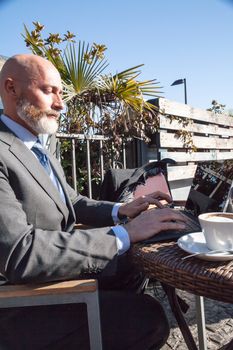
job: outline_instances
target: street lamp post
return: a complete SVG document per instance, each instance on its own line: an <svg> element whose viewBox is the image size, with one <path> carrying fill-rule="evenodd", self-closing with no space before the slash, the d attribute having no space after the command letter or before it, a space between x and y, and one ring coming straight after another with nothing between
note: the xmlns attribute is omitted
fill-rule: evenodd
<svg viewBox="0 0 233 350"><path fill-rule="evenodd" d="M187 104L187 89L186 82L186 78L182 79L179 79L175 81L170 85L172 86L177 85L184 84L184 92L185 104Z"/></svg>

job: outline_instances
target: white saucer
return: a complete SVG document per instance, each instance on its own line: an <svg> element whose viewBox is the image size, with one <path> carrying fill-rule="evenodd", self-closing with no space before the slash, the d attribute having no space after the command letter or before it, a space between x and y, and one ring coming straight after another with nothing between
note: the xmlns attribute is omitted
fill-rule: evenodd
<svg viewBox="0 0 233 350"><path fill-rule="evenodd" d="M178 239L177 243L180 248L190 254L199 253L204 253L196 257L203 260L214 261L222 261L233 260L233 254L226 254L228 255L218 253L214 254L209 254L207 253L211 251L207 248L203 232L194 232L196 233L191 233L183 236Z"/></svg>

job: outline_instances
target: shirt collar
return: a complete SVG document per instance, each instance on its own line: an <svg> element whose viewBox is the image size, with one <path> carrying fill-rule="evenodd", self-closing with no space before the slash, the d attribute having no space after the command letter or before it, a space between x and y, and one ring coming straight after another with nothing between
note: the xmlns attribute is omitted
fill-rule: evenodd
<svg viewBox="0 0 233 350"><path fill-rule="evenodd" d="M21 125L16 122L10 118L3 114L0 117L1 121L23 142L28 149L31 149L34 145L37 140L37 136L34 135L28 130Z"/></svg>

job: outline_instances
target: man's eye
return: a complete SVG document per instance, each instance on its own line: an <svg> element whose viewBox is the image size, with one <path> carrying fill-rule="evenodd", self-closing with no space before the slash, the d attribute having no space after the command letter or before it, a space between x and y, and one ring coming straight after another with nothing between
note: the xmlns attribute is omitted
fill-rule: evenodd
<svg viewBox="0 0 233 350"><path fill-rule="evenodd" d="M44 89L43 88L44 93L45 93L47 94L52 93L52 89L48 88Z"/></svg>

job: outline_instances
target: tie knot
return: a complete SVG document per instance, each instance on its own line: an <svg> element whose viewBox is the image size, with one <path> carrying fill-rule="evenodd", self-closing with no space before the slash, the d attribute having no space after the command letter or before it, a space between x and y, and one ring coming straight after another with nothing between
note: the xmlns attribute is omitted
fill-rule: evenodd
<svg viewBox="0 0 233 350"><path fill-rule="evenodd" d="M37 138L36 142L35 142L33 147L36 147L43 150L43 147L39 138Z"/></svg>
<svg viewBox="0 0 233 350"><path fill-rule="evenodd" d="M43 167L47 168L48 166L48 158L45 151L42 146L39 140L38 139L32 148L32 150L39 160L40 162L43 166Z"/></svg>

